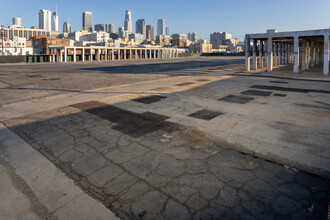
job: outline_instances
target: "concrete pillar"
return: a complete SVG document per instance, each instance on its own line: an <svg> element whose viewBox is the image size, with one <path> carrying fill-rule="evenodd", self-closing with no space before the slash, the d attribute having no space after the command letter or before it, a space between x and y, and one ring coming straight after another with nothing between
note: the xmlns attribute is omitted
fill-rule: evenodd
<svg viewBox="0 0 330 220"><path fill-rule="evenodd" d="M277 44L275 41L273 48L273 52L274 60L273 58L274 62L274 66L277 66L278 65L277 56L277 51L278 53L277 48Z"/></svg>
<svg viewBox="0 0 330 220"><path fill-rule="evenodd" d="M52 49L52 62L55 62L55 51L56 50Z"/></svg>
<svg viewBox="0 0 330 220"><path fill-rule="evenodd" d="M76 62L76 56L77 56L76 52L76 48L74 48L73 55L73 62Z"/></svg>
<svg viewBox="0 0 330 220"><path fill-rule="evenodd" d="M63 53L62 49L58 49L60 50L60 61L62 64L63 60Z"/></svg>
<svg viewBox="0 0 330 220"><path fill-rule="evenodd" d="M111 51L111 60L114 60L114 48L112 48Z"/></svg>
<svg viewBox="0 0 330 220"><path fill-rule="evenodd" d="M263 40L260 40L259 47L259 68L262 69L263 67Z"/></svg>
<svg viewBox="0 0 330 220"><path fill-rule="evenodd" d="M284 44L282 43L280 43L281 47L281 52L280 50L281 54L281 63L282 65L285 64L285 51Z"/></svg>
<svg viewBox="0 0 330 220"><path fill-rule="evenodd" d="M153 50L149 49L149 59L152 59L152 51Z"/></svg>
<svg viewBox="0 0 330 220"><path fill-rule="evenodd" d="M309 70L310 66L310 42L308 41L306 41L306 70Z"/></svg>
<svg viewBox="0 0 330 220"><path fill-rule="evenodd" d="M107 61L108 59L108 49L105 49L105 51L104 60Z"/></svg>
<svg viewBox="0 0 330 220"><path fill-rule="evenodd" d="M56 62L60 62L59 55L60 53L58 49L56 49Z"/></svg>
<svg viewBox="0 0 330 220"><path fill-rule="evenodd" d="M287 51L287 44L286 43L282 46L284 46L284 64L287 64L288 62L288 58L287 54L288 56Z"/></svg>
<svg viewBox="0 0 330 220"><path fill-rule="evenodd" d="M315 47L315 43L313 40L311 43L311 62L310 66L313 67L315 66L315 56L316 52Z"/></svg>
<svg viewBox="0 0 330 220"><path fill-rule="evenodd" d="M282 61L281 56L282 55L281 52L281 43L276 44L278 45L278 63L277 61L278 65L279 65L283 64L280 62Z"/></svg>
<svg viewBox="0 0 330 220"><path fill-rule="evenodd" d="M316 51L315 56L316 56L315 59L315 64L318 65L320 60L320 44L318 43L316 43L316 49L315 53Z"/></svg>
<svg viewBox="0 0 330 220"><path fill-rule="evenodd" d="M118 60L121 60L121 49L120 48L117 50L118 54L117 52L118 56Z"/></svg>
<svg viewBox="0 0 330 220"><path fill-rule="evenodd" d="M93 51L91 47L90 49L90 52L89 59L91 63L93 60Z"/></svg>
<svg viewBox="0 0 330 220"><path fill-rule="evenodd" d="M253 69L256 70L257 70L257 41L255 38L253 41Z"/></svg>
<svg viewBox="0 0 330 220"><path fill-rule="evenodd" d="M329 73L329 35L324 35L324 51L323 55L324 53L323 64L324 62L323 71L324 75L328 75Z"/></svg>
<svg viewBox="0 0 330 220"><path fill-rule="evenodd" d="M272 72L273 66L273 53L272 48L273 50L273 44L272 37L269 37L268 40L268 61L267 70L268 72Z"/></svg>
<svg viewBox="0 0 330 220"><path fill-rule="evenodd" d="M68 53L67 55L68 50L67 52L68 49L65 47L64 48L64 62L66 63L68 59L67 58Z"/></svg>
<svg viewBox="0 0 330 220"><path fill-rule="evenodd" d="M246 71L250 71L250 40L249 36L246 36L245 41L245 63Z"/></svg>
<svg viewBox="0 0 330 220"><path fill-rule="evenodd" d="M303 39L302 50L302 71L305 71L306 69L307 62L306 47L306 41L307 40Z"/></svg>
<svg viewBox="0 0 330 220"><path fill-rule="evenodd" d="M124 52L124 59L125 61L127 57L126 50L125 48L123 52Z"/></svg>
<svg viewBox="0 0 330 220"><path fill-rule="evenodd" d="M265 44L265 48L264 46L265 52L265 66L268 66L268 42L266 39Z"/></svg>
<svg viewBox="0 0 330 220"><path fill-rule="evenodd" d="M82 58L82 62L85 62L85 49L83 48L81 52Z"/></svg>
<svg viewBox="0 0 330 220"><path fill-rule="evenodd" d="M299 37L297 36L295 37L294 38L294 72L297 73L299 72Z"/></svg>

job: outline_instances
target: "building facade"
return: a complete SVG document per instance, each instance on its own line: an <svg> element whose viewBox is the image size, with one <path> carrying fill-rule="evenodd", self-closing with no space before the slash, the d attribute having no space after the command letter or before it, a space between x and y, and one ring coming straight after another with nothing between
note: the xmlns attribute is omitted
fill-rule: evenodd
<svg viewBox="0 0 330 220"><path fill-rule="evenodd" d="M57 11L53 13L53 29L51 30L58 32L59 31L58 18Z"/></svg>
<svg viewBox="0 0 330 220"><path fill-rule="evenodd" d="M129 40L132 40L138 44L141 44L144 40L144 35L143 35L139 33L134 33L129 35Z"/></svg>
<svg viewBox="0 0 330 220"><path fill-rule="evenodd" d="M51 37L40 35L42 36L34 37L32 39L32 45L34 50L34 54L44 54L48 55L49 54L49 50L48 50L50 46L70 46L70 39L51 38Z"/></svg>
<svg viewBox="0 0 330 220"><path fill-rule="evenodd" d="M170 36L164 35L157 35L156 38L156 44L160 45L162 47L169 46L171 44L171 40Z"/></svg>
<svg viewBox="0 0 330 220"><path fill-rule="evenodd" d="M102 31L104 31L104 24L97 24L94 26L94 30L97 32Z"/></svg>
<svg viewBox="0 0 330 220"><path fill-rule="evenodd" d="M84 13L83 11L82 18L82 24L83 30L87 30L89 32L93 32L92 12L89 12L85 11Z"/></svg>
<svg viewBox="0 0 330 220"><path fill-rule="evenodd" d="M152 25L147 25L146 28L146 39L149 40L153 41L154 39L154 26Z"/></svg>
<svg viewBox="0 0 330 220"><path fill-rule="evenodd" d="M157 24L157 35L166 35L166 23L165 19L158 19Z"/></svg>
<svg viewBox="0 0 330 220"><path fill-rule="evenodd" d="M12 25L19 27L22 27L22 18L18 17L13 17L12 20Z"/></svg>
<svg viewBox="0 0 330 220"><path fill-rule="evenodd" d="M26 39L27 40L31 39L31 37L34 37L42 35L51 36L51 31L47 31L43 29L33 29L21 28L17 28L12 26L8 28L4 28L4 39L12 39L13 36L18 37L22 37Z"/></svg>
<svg viewBox="0 0 330 220"><path fill-rule="evenodd" d="M64 22L63 27L63 33L71 33L71 26L70 22Z"/></svg>
<svg viewBox="0 0 330 220"><path fill-rule="evenodd" d="M126 10L125 16L124 29L126 31L129 33L132 33L132 23L131 12L130 10Z"/></svg>
<svg viewBox="0 0 330 220"><path fill-rule="evenodd" d="M45 9L41 9L39 12L39 29L43 29L47 31L51 31L51 11Z"/></svg>
<svg viewBox="0 0 330 220"><path fill-rule="evenodd" d="M192 43L189 47L189 53L212 53L212 44L208 43Z"/></svg>
<svg viewBox="0 0 330 220"><path fill-rule="evenodd" d="M108 33L114 33L115 31L115 25L113 24L106 24L105 27L105 31Z"/></svg>
<svg viewBox="0 0 330 220"><path fill-rule="evenodd" d="M136 22L136 32L137 34L141 34L143 35L143 39L146 39L147 34L146 33L146 24L144 19L138 19Z"/></svg>
<svg viewBox="0 0 330 220"><path fill-rule="evenodd" d="M212 34L210 34L210 39L211 43L213 46L213 48L216 48L221 45L226 45L230 46L231 41L232 39L232 35L227 33L228 32L215 32Z"/></svg>
<svg viewBox="0 0 330 220"><path fill-rule="evenodd" d="M189 46L187 44L187 35L185 34L172 34L172 45L176 47L185 47Z"/></svg>

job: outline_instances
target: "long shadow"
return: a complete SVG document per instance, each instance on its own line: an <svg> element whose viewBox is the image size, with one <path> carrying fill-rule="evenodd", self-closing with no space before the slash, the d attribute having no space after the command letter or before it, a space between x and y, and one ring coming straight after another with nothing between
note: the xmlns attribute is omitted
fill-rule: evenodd
<svg viewBox="0 0 330 220"><path fill-rule="evenodd" d="M136 74L159 73L170 71L177 71L187 69L191 70L191 69L203 67L207 67L222 66L234 64L243 64L245 60L241 59L230 59L226 60L218 60L196 61L191 61L171 63L164 63L150 64L136 65L120 66L98 67L82 68L78 70L91 71L99 71L103 72L107 74L125 74L129 73Z"/></svg>

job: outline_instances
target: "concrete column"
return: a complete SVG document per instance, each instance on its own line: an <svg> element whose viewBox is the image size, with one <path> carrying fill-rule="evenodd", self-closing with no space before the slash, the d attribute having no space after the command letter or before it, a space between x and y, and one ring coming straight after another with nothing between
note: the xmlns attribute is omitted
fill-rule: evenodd
<svg viewBox="0 0 330 220"><path fill-rule="evenodd" d="M121 50L120 48L116 51L118 51L117 55L118 53L118 60L121 60Z"/></svg>
<svg viewBox="0 0 330 220"><path fill-rule="evenodd" d="M310 66L310 42L308 41L306 41L306 70L309 70Z"/></svg>
<svg viewBox="0 0 330 220"><path fill-rule="evenodd" d="M299 72L299 37L297 36L295 37L294 38L294 72L297 73Z"/></svg>
<svg viewBox="0 0 330 220"><path fill-rule="evenodd" d="M277 66L278 64L278 59L277 61L278 57L277 45L278 45L275 41L274 46L273 52L274 58L274 66Z"/></svg>
<svg viewBox="0 0 330 220"><path fill-rule="evenodd" d="M63 60L63 53L62 49L58 49L60 50L60 61L62 64Z"/></svg>
<svg viewBox="0 0 330 220"><path fill-rule="evenodd" d="M114 60L114 48L112 48L111 51L111 60Z"/></svg>
<svg viewBox="0 0 330 220"><path fill-rule="evenodd" d="M101 54L101 50L99 49L97 49L97 61L100 61Z"/></svg>
<svg viewBox="0 0 330 220"><path fill-rule="evenodd" d="M253 69L256 70L257 70L257 41L255 38L253 41Z"/></svg>
<svg viewBox="0 0 330 220"><path fill-rule="evenodd" d="M281 47L281 52L280 50L281 54L281 64L285 64L285 51L284 44L282 43L280 43Z"/></svg>
<svg viewBox="0 0 330 220"><path fill-rule="evenodd" d="M91 63L93 60L93 51L91 47L90 49L90 54L89 59Z"/></svg>
<svg viewBox="0 0 330 220"><path fill-rule="evenodd" d="M315 53L316 51L315 56L316 56L315 59L315 64L318 65L320 60L320 44L318 43L317 42L315 46L316 46L315 50L316 49Z"/></svg>
<svg viewBox="0 0 330 220"><path fill-rule="evenodd" d="M150 48L149 53L149 59L152 59L152 50Z"/></svg>
<svg viewBox="0 0 330 220"><path fill-rule="evenodd" d="M77 56L76 52L76 48L74 48L73 55L73 62L76 62L76 56Z"/></svg>
<svg viewBox="0 0 330 220"><path fill-rule="evenodd" d="M85 62L85 49L83 48L81 52L82 58L82 62Z"/></svg>
<svg viewBox="0 0 330 220"><path fill-rule="evenodd" d="M65 46L64 48L64 62L66 63L68 59L67 58L68 52L67 54L68 50Z"/></svg>
<svg viewBox="0 0 330 220"><path fill-rule="evenodd" d="M55 51L56 50L52 49L52 62L55 62Z"/></svg>
<svg viewBox="0 0 330 220"><path fill-rule="evenodd" d="M324 53L323 64L324 62L323 71L324 75L328 75L329 73L329 35L324 35Z"/></svg>
<svg viewBox="0 0 330 220"><path fill-rule="evenodd" d="M305 71L306 70L307 60L306 45L306 41L307 40L303 39L302 50L302 71Z"/></svg>
<svg viewBox="0 0 330 220"><path fill-rule="evenodd" d="M265 44L265 48L264 46L265 52L265 66L268 66L268 42L266 39Z"/></svg>
<svg viewBox="0 0 330 220"><path fill-rule="evenodd" d="M283 52L284 50L284 64L287 64L288 62L287 49L287 44L282 45L284 46L283 50L284 48Z"/></svg>
<svg viewBox="0 0 330 220"><path fill-rule="evenodd" d="M279 65L283 64L280 62L282 61L281 56L282 55L281 52L281 43L276 44L278 45L278 65Z"/></svg>
<svg viewBox="0 0 330 220"><path fill-rule="evenodd" d="M246 71L250 71L250 40L249 36L246 36L245 41L245 63Z"/></svg>
<svg viewBox="0 0 330 220"><path fill-rule="evenodd" d="M315 65L315 56L316 52L315 47L315 43L313 40L311 43L311 65L309 66L314 67Z"/></svg>
<svg viewBox="0 0 330 220"><path fill-rule="evenodd" d="M56 49L56 62L60 62L59 55L60 53L58 49Z"/></svg>
<svg viewBox="0 0 330 220"><path fill-rule="evenodd" d="M263 67L263 40L260 40L259 47L259 68L262 69Z"/></svg>
<svg viewBox="0 0 330 220"><path fill-rule="evenodd" d="M267 70L268 72L272 72L273 66L273 53L272 48L273 50L273 44L272 37L269 37L268 40L268 61Z"/></svg>
<svg viewBox="0 0 330 220"><path fill-rule="evenodd" d="M126 53L126 49L124 49L124 60L126 60L127 54Z"/></svg>
<svg viewBox="0 0 330 220"><path fill-rule="evenodd" d="M107 61L108 59L108 49L105 49L105 51L104 60Z"/></svg>

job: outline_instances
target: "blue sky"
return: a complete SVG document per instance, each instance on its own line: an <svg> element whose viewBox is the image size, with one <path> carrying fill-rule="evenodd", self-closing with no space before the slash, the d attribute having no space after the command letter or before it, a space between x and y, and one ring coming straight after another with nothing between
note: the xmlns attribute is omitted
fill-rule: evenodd
<svg viewBox="0 0 330 220"><path fill-rule="evenodd" d="M41 9L48 9L54 11L57 3L58 10L60 31L62 31L62 26L64 21L69 21L72 25L72 30L80 30L82 25L82 11L93 11L93 24L106 23L111 23L115 24L116 31L124 22L125 9L130 9L132 12L133 28L135 32L135 24L136 20L142 18L146 19L146 23L154 25L156 30L156 20L163 17L170 29L170 33L186 33L196 31L200 37L208 39L211 32L221 32L225 31L231 33L235 37L242 39L246 33L253 33L264 32L268 29L276 28L280 31L319 29L329 28L330 24L330 0L221 0L168 0L164 1L146 0L78 0L32 0L34 1L20 0L11 1L5 0L0 0L1 6L0 25L6 25L11 23L11 18L16 16L23 18L23 25L29 27L38 25L38 11Z"/></svg>

